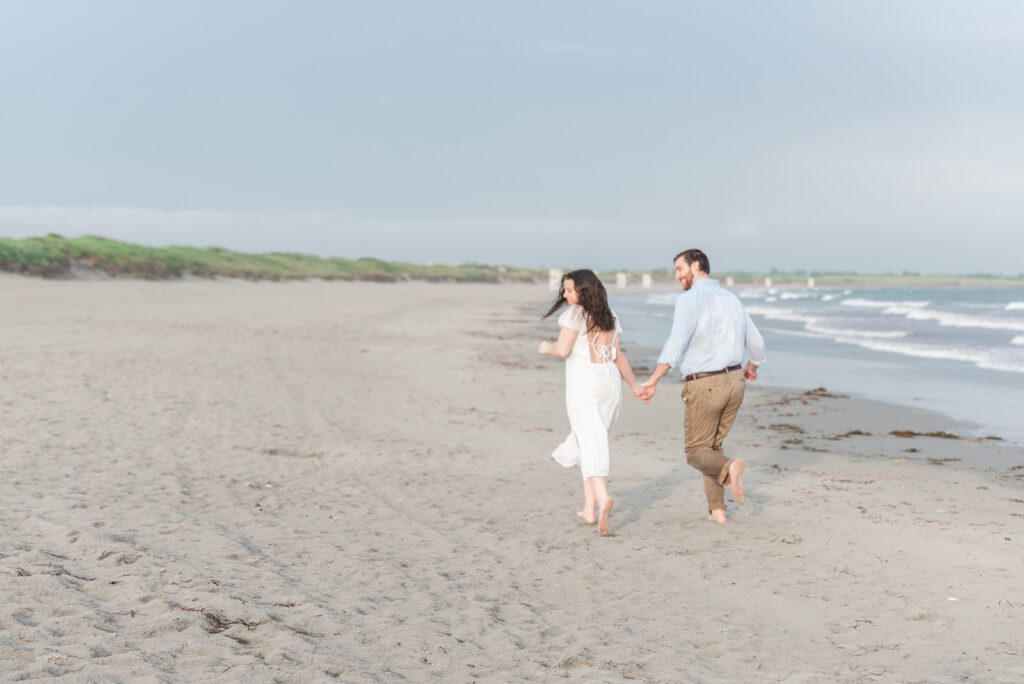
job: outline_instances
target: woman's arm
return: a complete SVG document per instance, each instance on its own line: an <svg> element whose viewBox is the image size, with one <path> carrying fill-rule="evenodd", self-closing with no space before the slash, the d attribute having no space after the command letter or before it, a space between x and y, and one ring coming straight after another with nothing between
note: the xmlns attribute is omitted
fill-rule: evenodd
<svg viewBox="0 0 1024 684"><path fill-rule="evenodd" d="M622 352L620 348L619 339L616 337L615 343L616 355L615 363L622 377L629 386L633 392L634 396L638 396L638 393L641 391L631 366L627 358Z"/></svg>
<svg viewBox="0 0 1024 684"><path fill-rule="evenodd" d="M541 342L538 351L541 354L546 354L565 359L571 352L574 344L579 333L574 329L562 326L557 340L553 343L546 340Z"/></svg>

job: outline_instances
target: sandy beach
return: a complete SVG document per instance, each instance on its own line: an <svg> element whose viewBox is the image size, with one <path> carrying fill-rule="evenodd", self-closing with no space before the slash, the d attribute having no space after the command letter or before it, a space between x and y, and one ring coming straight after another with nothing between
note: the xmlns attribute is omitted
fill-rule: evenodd
<svg viewBox="0 0 1024 684"><path fill-rule="evenodd" d="M747 504L730 505L728 526L707 523L699 474L684 463L679 383L664 381L649 407L627 398L613 436L610 489L617 502L607 537L578 521L579 474L556 465L548 454L568 434L561 363L535 354L538 340L555 335L555 323L537 319L551 299L543 286L416 283L47 281L0 275L0 680L318 682L443 681L884 682L1024 681L1024 449L995 440L892 435L891 431L966 433L962 426L934 414L817 392L751 386L726 450L746 460Z"/></svg>

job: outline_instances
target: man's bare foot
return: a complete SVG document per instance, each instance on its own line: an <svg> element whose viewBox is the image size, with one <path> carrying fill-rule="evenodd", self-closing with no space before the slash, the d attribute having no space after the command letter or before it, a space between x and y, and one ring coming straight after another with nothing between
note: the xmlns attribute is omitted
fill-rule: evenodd
<svg viewBox="0 0 1024 684"><path fill-rule="evenodd" d="M717 509L712 511L711 510L707 520L721 524L727 524L727 519L724 510Z"/></svg>
<svg viewBox="0 0 1024 684"><path fill-rule="evenodd" d="M745 502L745 494L742 482L742 475L745 465L744 461L740 459L735 459L729 466L730 485L734 499L737 503L742 504Z"/></svg>
<svg viewBox="0 0 1024 684"><path fill-rule="evenodd" d="M579 518L583 520L588 524L593 524L596 520L592 510L579 510L575 513Z"/></svg>
<svg viewBox="0 0 1024 684"><path fill-rule="evenodd" d="M608 498L601 507L599 515L598 531L602 534L604 534L608 532L610 524L610 513L614 503L613 498Z"/></svg>

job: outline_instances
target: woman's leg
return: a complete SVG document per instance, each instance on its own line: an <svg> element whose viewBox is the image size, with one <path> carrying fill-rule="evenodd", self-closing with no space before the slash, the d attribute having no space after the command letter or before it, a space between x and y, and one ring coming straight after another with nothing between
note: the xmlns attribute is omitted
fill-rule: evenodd
<svg viewBox="0 0 1024 684"><path fill-rule="evenodd" d="M582 510L577 511L577 515L588 524L593 524L596 520L594 512L595 502L595 496L593 487L591 483L591 479L583 479L583 488L585 500L584 506Z"/></svg>
<svg viewBox="0 0 1024 684"><path fill-rule="evenodd" d="M598 531L603 534L608 531L610 523L609 519L611 510L614 504L614 500L609 495L607 490L606 477L602 476L595 476L590 478L586 481L590 486L599 509L598 520Z"/></svg>

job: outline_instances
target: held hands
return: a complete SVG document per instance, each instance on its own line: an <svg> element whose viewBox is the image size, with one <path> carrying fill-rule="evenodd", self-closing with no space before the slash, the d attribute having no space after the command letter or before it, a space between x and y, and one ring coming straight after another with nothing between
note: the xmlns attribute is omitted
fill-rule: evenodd
<svg viewBox="0 0 1024 684"><path fill-rule="evenodd" d="M544 339L540 344L538 348L538 353L542 354L546 354L550 353L553 347L552 343Z"/></svg>
<svg viewBox="0 0 1024 684"><path fill-rule="evenodd" d="M643 401L646 405L654 395L656 390L656 381L649 380L641 384L635 384L632 386L633 396Z"/></svg>

